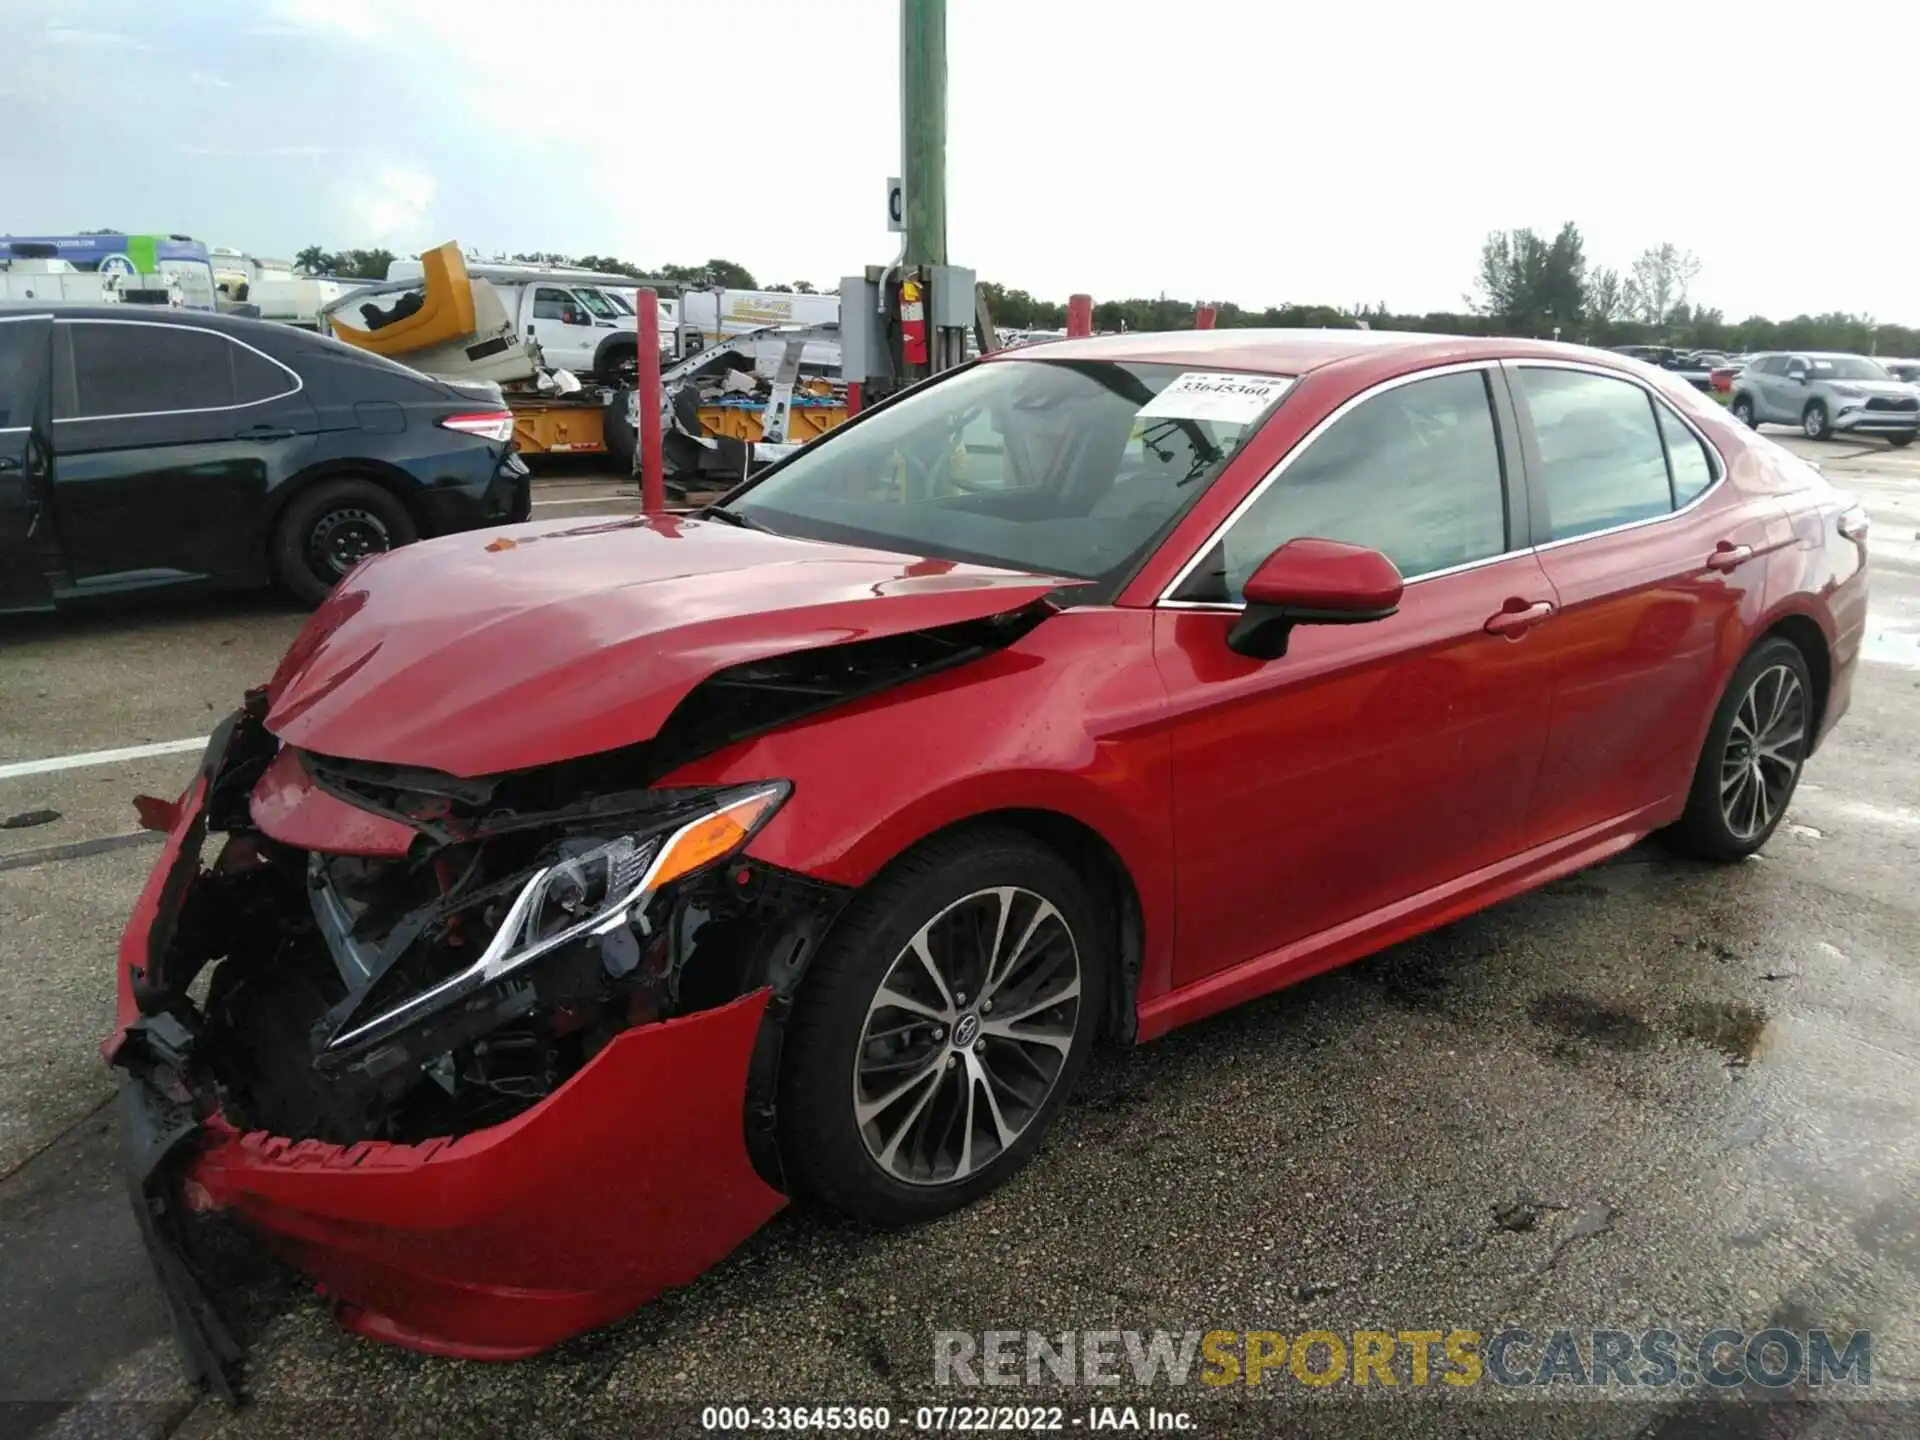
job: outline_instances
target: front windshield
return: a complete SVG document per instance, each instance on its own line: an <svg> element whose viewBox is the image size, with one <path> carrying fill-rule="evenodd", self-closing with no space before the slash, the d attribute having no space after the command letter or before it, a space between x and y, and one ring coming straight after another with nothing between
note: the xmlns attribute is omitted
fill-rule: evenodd
<svg viewBox="0 0 1920 1440"><path fill-rule="evenodd" d="M1197 371L1174 365L1083 361L1006 360L981 363L920 390L802 451L725 507L777 532L1091 580L1114 577L1212 482L1235 449L1292 383L1284 377Z"/></svg>
<svg viewBox="0 0 1920 1440"><path fill-rule="evenodd" d="M1889 379L1888 374L1877 362L1860 357L1842 357L1819 356L1810 359L1815 379L1849 381L1872 381Z"/></svg>

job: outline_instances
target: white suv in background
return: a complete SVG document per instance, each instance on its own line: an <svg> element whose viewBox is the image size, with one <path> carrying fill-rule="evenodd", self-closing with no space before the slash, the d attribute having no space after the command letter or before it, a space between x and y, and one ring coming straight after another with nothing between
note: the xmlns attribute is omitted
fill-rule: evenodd
<svg viewBox="0 0 1920 1440"><path fill-rule="evenodd" d="M1910 444L1920 432L1920 387L1897 378L1877 361L1863 356L1817 352L1781 352L1755 356L1734 380L1730 408L1735 418L1752 428L1764 423L1794 425L1810 438L1824 439L1836 433L1880 435L1896 448Z"/></svg>

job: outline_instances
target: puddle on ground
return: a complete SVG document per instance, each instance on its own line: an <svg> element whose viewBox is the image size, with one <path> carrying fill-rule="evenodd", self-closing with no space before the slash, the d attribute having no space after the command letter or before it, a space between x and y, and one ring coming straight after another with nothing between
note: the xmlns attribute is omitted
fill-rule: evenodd
<svg viewBox="0 0 1920 1440"><path fill-rule="evenodd" d="M1531 1021L1559 1038L1561 1053L1568 1053L1568 1042L1582 1041L1617 1050L1632 1051L1647 1048L1664 1032L1717 1049L1730 1067L1745 1067L1761 1049L1768 1025L1767 1012L1745 1001L1723 1000L1689 1002L1652 1018L1636 1009L1568 992L1552 992L1536 998L1528 1008Z"/></svg>
<svg viewBox="0 0 1920 1440"><path fill-rule="evenodd" d="M1631 1010L1567 992L1553 992L1537 997L1529 1007L1529 1014L1534 1023L1568 1040L1587 1040L1613 1048L1630 1050L1645 1048L1655 1038L1652 1028L1642 1016Z"/></svg>
<svg viewBox="0 0 1920 1440"><path fill-rule="evenodd" d="M1752 1060L1762 1044L1768 1019L1764 1011L1746 1002L1734 1001L1709 1001L1690 1004L1683 1008L1679 1015L1681 1032L1689 1038L1719 1050L1732 1066L1745 1066Z"/></svg>

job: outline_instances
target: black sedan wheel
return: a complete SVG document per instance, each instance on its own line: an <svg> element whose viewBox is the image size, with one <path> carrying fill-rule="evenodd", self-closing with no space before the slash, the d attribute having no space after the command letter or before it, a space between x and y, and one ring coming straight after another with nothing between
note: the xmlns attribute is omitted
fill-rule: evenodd
<svg viewBox="0 0 1920 1440"><path fill-rule="evenodd" d="M801 1187L845 1211L879 1223L898 1224L944 1213L999 1185L1030 1156L1084 1063L1105 995L1105 934L1081 877L1056 853L1015 832L985 831L925 845L889 869L853 903L801 986L787 1037L780 1104L783 1159Z"/></svg>
<svg viewBox="0 0 1920 1440"><path fill-rule="evenodd" d="M273 556L275 572L285 590L304 604L317 605L360 561L416 539L415 525L402 504L378 483L362 480L337 480L318 485L293 499L283 514L275 533Z"/></svg>
<svg viewBox="0 0 1920 1440"><path fill-rule="evenodd" d="M1713 860L1739 860L1762 848L1779 824L1792 798L1818 722L1808 667L1797 645L1775 637L1759 644L1736 672L1716 711L1694 775L1687 810L1667 836L1682 852Z"/></svg>

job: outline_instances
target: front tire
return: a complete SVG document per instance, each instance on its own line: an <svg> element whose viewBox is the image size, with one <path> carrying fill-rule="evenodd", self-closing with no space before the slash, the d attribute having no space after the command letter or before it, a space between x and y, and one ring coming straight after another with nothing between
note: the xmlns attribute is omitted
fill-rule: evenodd
<svg viewBox="0 0 1920 1440"><path fill-rule="evenodd" d="M1828 410L1820 400L1810 401L1803 413L1802 422L1803 433L1809 438L1825 440L1833 434Z"/></svg>
<svg viewBox="0 0 1920 1440"><path fill-rule="evenodd" d="M344 479L317 484L294 498L280 517L271 546L272 568L282 588L303 605L317 606L360 560L415 540L418 531L402 503L375 481Z"/></svg>
<svg viewBox="0 0 1920 1440"><path fill-rule="evenodd" d="M1817 725L1810 672L1799 647L1776 636L1760 643L1738 667L1716 710L1697 764L1684 816L1665 834L1676 850L1703 859L1723 862L1743 859L1761 849L1778 826L1792 798Z"/></svg>
<svg viewBox="0 0 1920 1440"><path fill-rule="evenodd" d="M1731 404L1731 414L1738 423L1751 429L1757 429L1757 422L1752 398L1748 395L1737 394Z"/></svg>
<svg viewBox="0 0 1920 1440"><path fill-rule="evenodd" d="M1916 437L1914 433L1890 435L1886 437L1890 446L1894 448L1904 448L1912 444Z"/></svg>
<svg viewBox="0 0 1920 1440"><path fill-rule="evenodd" d="M1086 881L1057 853L1016 831L994 829L934 840L897 861L852 902L796 996L784 1049L779 1111L783 1160L798 1188L849 1214L886 1226L944 1215L997 1187L1029 1159L1078 1078L1104 1008L1108 970L1107 940Z"/></svg>

